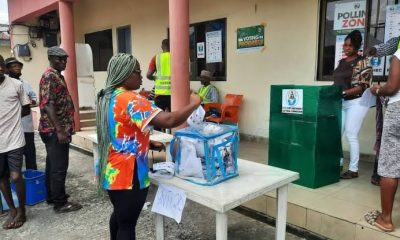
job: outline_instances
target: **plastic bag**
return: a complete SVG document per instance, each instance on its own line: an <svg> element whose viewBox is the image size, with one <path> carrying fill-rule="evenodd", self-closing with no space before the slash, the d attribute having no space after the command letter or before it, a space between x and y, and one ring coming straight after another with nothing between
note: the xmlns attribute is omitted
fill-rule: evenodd
<svg viewBox="0 0 400 240"><path fill-rule="evenodd" d="M186 177L189 177L204 178L204 177L202 169L201 158L197 157L195 144L188 138L182 137L180 145L181 149L181 155L179 169L179 175Z"/></svg>

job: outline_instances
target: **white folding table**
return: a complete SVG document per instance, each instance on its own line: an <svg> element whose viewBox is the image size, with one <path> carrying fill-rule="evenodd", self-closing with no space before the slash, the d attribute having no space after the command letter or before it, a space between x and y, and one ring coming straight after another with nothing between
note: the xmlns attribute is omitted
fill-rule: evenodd
<svg viewBox="0 0 400 240"><path fill-rule="evenodd" d="M152 183L157 185L162 184L173 186L181 189L185 191L188 199L216 211L216 240L224 240L228 239L227 232L228 221L227 216L228 211L244 203L273 190L277 191L276 240L285 240L286 228L287 202L288 184L298 179L299 173L245 160L238 159L239 172L239 176L213 186L201 186L176 177L169 179L162 178L154 176L150 176ZM164 240L164 217L156 213L156 232L157 240Z"/></svg>

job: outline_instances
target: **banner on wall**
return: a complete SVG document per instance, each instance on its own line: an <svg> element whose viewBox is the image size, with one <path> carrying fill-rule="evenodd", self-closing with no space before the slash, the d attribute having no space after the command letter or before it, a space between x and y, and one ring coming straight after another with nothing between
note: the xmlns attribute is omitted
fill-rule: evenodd
<svg viewBox="0 0 400 240"><path fill-rule="evenodd" d="M355 1L351 2L339 2L335 4L334 25L334 31L348 30L357 29L361 29L365 28L366 18L366 1Z"/></svg>
<svg viewBox="0 0 400 240"><path fill-rule="evenodd" d="M262 25L258 25L256 26L246 27L237 29L237 49L239 52L242 51L257 51L261 50L264 46L264 26Z"/></svg>

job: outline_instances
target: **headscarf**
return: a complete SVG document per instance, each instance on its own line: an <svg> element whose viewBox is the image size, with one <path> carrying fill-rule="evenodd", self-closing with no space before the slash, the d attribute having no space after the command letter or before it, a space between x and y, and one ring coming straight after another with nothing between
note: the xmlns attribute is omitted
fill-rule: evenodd
<svg viewBox="0 0 400 240"><path fill-rule="evenodd" d="M105 87L97 93L97 110L96 119L97 129L98 145L99 157L98 164L97 168L99 177L98 186L99 190L102 189L102 183L104 179L105 171L108 161L108 156L111 139L109 128L109 111L111 97L115 89L119 86L130 76L134 69L137 63L137 59L131 54L119 53L111 58L108 64L107 71L107 78Z"/></svg>

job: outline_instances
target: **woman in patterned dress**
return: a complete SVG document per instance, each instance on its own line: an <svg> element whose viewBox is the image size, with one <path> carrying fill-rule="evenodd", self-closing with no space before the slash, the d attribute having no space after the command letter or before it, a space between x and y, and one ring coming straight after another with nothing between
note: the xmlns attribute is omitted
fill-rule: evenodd
<svg viewBox="0 0 400 240"><path fill-rule="evenodd" d="M136 223L146 198L150 181L148 174L147 154L149 149L150 125L161 128L173 128L183 123L200 104L201 100L197 95L191 93L190 104L174 112L164 112L134 90L138 90L142 83L140 65L134 56L127 54L118 54L110 59L107 71L108 75L105 88L98 93L97 119L97 127L100 158L97 165L100 186L107 191L114 209L110 219L110 229L111 239L123 240L128 239L135 239L135 229Z"/></svg>

